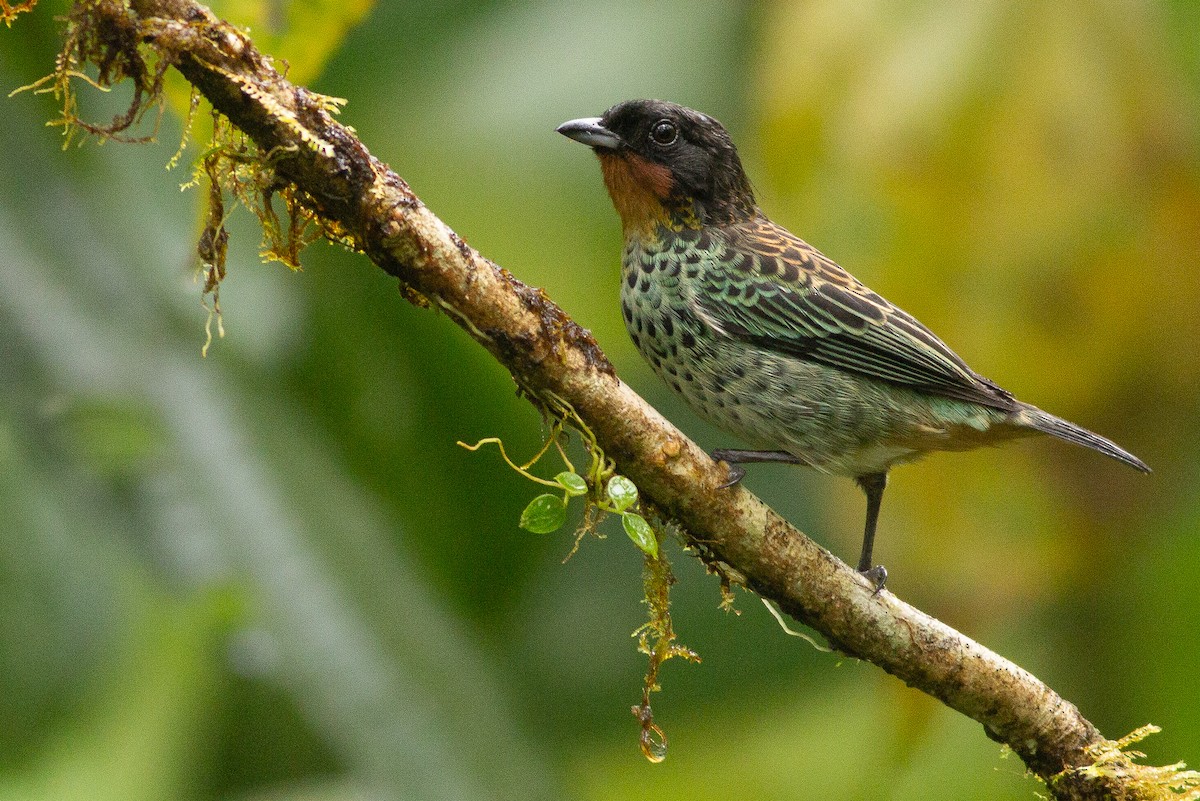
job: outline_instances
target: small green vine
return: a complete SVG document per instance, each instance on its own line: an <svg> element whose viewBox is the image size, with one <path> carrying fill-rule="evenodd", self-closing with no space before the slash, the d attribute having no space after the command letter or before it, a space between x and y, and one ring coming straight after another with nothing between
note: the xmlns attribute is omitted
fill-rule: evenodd
<svg viewBox="0 0 1200 801"><path fill-rule="evenodd" d="M648 655L648 666L643 683L641 703L631 708L641 727L639 745L647 760L657 763L665 758L668 739L654 720L649 694L662 690L657 680L662 664L675 656L699 663L698 653L678 643L670 615L669 590L676 580L661 545L666 526L650 524L648 503L641 500L635 483L616 472L614 463L604 455L590 429L566 401L551 393L542 392L536 403L550 422L550 431L542 447L530 460L518 465L508 454L502 441L494 436L472 444L456 443L473 453L485 445L496 445L506 464L527 479L556 491L536 495L524 509L518 522L522 529L539 534L556 532L565 525L569 506L574 497L585 500L582 521L567 559L575 554L587 533L599 534L596 528L608 514L619 514L624 532L643 554L643 587L649 620L633 632L640 652ZM563 446L568 426L578 432L591 459L588 468L581 474L572 463ZM530 471L554 448L566 468L549 480Z"/></svg>
<svg viewBox="0 0 1200 801"><path fill-rule="evenodd" d="M562 446L561 427L551 433L540 451L524 464L517 465L509 456L502 441L495 437L485 438L472 445L459 441L457 445L474 452L486 445L495 444L509 467L535 483L553 488L558 492L541 494L532 499L520 515L519 526L532 533L541 534L554 533L565 525L571 498L583 497L591 517L585 513L585 522L578 533L575 546L568 556L573 555L582 536L592 532L606 514L617 514L621 516L623 528L631 540L650 558L659 559L659 543L656 534L643 515L633 510L638 501L638 489L628 478L614 473L609 465L590 473L591 483L577 472ZM529 471L549 452L553 444L567 469L556 474L552 480L545 479ZM603 487L603 492L593 491L592 487Z"/></svg>

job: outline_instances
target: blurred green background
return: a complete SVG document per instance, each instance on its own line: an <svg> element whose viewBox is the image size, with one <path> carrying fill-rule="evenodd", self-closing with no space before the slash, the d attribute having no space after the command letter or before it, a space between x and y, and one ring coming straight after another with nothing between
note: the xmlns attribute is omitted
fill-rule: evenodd
<svg viewBox="0 0 1200 801"><path fill-rule="evenodd" d="M650 766L638 753L634 718L644 664L629 635L643 621L639 554L616 528L562 565L571 537L527 535L515 523L535 488L502 466L496 452L467 453L454 443L498 434L519 455L537 448L541 423L498 366L444 317L411 307L367 260L322 243L305 251L303 272L258 263L258 232L245 211L236 212L223 306L228 334L202 359L204 317L193 257L201 192L179 192L188 170L164 171L181 126L168 117L157 145L90 144L61 153L53 98L24 93L2 102L0 149L0 801L35 799L492 799L755 798L1030 799L1039 786L977 726L867 665L825 654L784 635L753 596L738 594L739 616L720 613L717 583L673 546L675 628L704 664L668 663L653 708L671 740L667 762ZM350 100L342 118L470 243L552 297L598 337L625 379L708 448L735 444L699 422L654 379L625 338L616 304L620 231L591 155L552 130L629 97L661 96L714 113L733 131L766 210L938 332L976 368L1028 400L1112 437L1156 468L1148 478L1080 449L1045 440L933 459L894 473L877 546L894 592L1030 669L1078 705L1110 737L1152 721L1166 730L1143 744L1152 761L1200 763L1200 524L1200 394L1200 6L1193 2L808 2L800 3L389 2L352 27L352 5L221 6L316 90ZM850 481L762 465L745 481L798 525L845 558L856 555L864 501ZM0 36L0 89L5 93L50 71L65 3L46 1ZM108 100L87 92L83 110L102 122L119 108L125 87Z"/></svg>

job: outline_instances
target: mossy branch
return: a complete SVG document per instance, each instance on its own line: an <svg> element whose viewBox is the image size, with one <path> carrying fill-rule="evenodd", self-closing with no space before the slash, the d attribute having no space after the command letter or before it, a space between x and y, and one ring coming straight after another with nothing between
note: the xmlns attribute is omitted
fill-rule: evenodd
<svg viewBox="0 0 1200 801"><path fill-rule="evenodd" d="M602 449L660 512L678 521L701 557L826 637L837 650L872 663L982 724L988 736L1014 750L1058 799L1198 798L1196 773L1137 766L1121 748L1127 743L1106 740L1076 707L1025 670L886 592L877 595L855 571L809 539L744 488L721 489L726 472L620 380L589 332L578 326L540 290L527 286L470 247L419 201L404 180L372 156L351 130L335 121L330 99L288 83L243 33L190 0L81 0L71 15L74 23L94 26L87 56L105 74L121 74L135 81L139 98L161 86L161 65L172 65L269 158L274 189L304 207L322 233L365 253L376 265L399 280L407 298L436 305L501 362L531 399L562 398L580 416ZM153 52L153 68L141 49Z"/></svg>

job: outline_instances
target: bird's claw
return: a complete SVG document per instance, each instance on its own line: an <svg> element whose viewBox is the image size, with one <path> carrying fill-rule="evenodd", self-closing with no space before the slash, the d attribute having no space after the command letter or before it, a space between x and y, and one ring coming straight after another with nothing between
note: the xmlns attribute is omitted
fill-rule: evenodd
<svg viewBox="0 0 1200 801"><path fill-rule="evenodd" d="M733 464L726 463L728 471L726 480L718 485L719 490L732 487L739 483L745 475L747 471L743 467Z"/></svg>
<svg viewBox="0 0 1200 801"><path fill-rule="evenodd" d="M725 481L717 486L720 490L731 487L739 483L746 474L745 468L735 463L727 461L727 452L719 449L713 451L711 455L714 460L725 462L727 466L727 477Z"/></svg>
<svg viewBox="0 0 1200 801"><path fill-rule="evenodd" d="M887 569L882 565L877 565L868 569L863 569L857 570L861 575L874 585L873 597L877 596L884 588L888 574Z"/></svg>

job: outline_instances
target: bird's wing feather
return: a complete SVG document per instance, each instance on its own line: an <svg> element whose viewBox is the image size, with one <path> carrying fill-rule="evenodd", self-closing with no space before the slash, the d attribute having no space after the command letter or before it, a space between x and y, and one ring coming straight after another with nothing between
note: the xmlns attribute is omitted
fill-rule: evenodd
<svg viewBox="0 0 1200 801"><path fill-rule="evenodd" d="M695 312L720 335L751 342L761 347L902 386L1007 410L1017 408L1012 395L974 372L956 354L922 324L875 293L803 241L763 217L724 230L725 247L719 262L708 264L700 276L701 286L693 301Z"/></svg>

